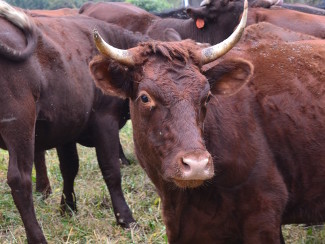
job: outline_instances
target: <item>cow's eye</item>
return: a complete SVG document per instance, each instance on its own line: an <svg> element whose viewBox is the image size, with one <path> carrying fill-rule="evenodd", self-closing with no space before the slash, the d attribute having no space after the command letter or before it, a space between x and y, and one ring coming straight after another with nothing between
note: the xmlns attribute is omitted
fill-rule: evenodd
<svg viewBox="0 0 325 244"><path fill-rule="evenodd" d="M211 100L212 94L210 92L207 97L205 102L206 104Z"/></svg>
<svg viewBox="0 0 325 244"><path fill-rule="evenodd" d="M144 103L148 103L149 101L149 100L148 96L143 94L143 95L140 96L141 101Z"/></svg>

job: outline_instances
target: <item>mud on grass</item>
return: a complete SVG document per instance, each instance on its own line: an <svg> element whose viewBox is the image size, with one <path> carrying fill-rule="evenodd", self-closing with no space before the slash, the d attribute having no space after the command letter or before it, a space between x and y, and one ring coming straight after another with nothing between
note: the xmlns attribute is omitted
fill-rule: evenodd
<svg viewBox="0 0 325 244"><path fill-rule="evenodd" d="M138 226L125 230L117 225L114 215L109 195L98 166L94 149L78 146L80 165L79 172L75 182L78 212L71 217L61 216L58 209L61 197L62 187L62 179L55 150L49 150L46 155L48 171L53 193L48 199L43 200L41 195L34 192L33 195L37 218L49 243L57 244L62 243L108 243L112 244L119 243L155 243L159 244L168 243L161 217L160 200L156 193L152 184L136 161L133 151L132 129L129 121L120 134L123 147L126 155L133 163L129 166L121 166L122 177L122 186L126 200L133 213L133 217L137 220ZM26 243L25 232L17 209L14 204L10 193L10 189L6 182L8 155L6 151L0 150L0 243ZM289 225L283 227L286 243L299 243L318 244L325 243L325 231L323 227L308 227ZM35 171L32 173L33 189L35 189Z"/></svg>

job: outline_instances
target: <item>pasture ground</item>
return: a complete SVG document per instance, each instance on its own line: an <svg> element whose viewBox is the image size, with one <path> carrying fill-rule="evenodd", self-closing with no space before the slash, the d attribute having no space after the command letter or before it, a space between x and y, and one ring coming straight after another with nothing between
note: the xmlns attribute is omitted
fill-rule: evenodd
<svg viewBox="0 0 325 244"><path fill-rule="evenodd" d="M160 210L160 200L155 191L154 187L137 162L133 153L132 130L130 122L121 130L121 139L126 155L132 162L132 166L122 166L122 185L126 200L133 212L133 216L137 220L138 226L125 230L117 226L108 192L97 163L94 149L78 146L80 165L79 172L75 182L78 212L71 217L60 215L58 209L61 197L62 187L62 179L55 150L49 150L46 155L48 171L53 193L48 199L43 200L41 195L34 192L34 202L38 220L49 243L57 244L62 243L133 243L153 243L158 244L167 243L164 226L162 222ZM6 183L6 178L8 159L8 152L1 150L0 155L0 243L26 243L24 229L18 211L13 202L9 187ZM303 244L318 244L325 243L325 231L323 226L313 227L307 227L296 225L285 225L283 231L286 243ZM35 188L35 172L33 171L32 180Z"/></svg>

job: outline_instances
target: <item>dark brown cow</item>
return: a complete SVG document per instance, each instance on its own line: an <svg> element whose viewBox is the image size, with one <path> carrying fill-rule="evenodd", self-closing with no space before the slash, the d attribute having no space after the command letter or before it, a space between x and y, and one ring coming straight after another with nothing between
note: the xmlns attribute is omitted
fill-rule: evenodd
<svg viewBox="0 0 325 244"><path fill-rule="evenodd" d="M47 171L45 155L44 151L35 152L35 159L36 181L36 191L42 193L46 199L52 192L50 182L47 175ZM62 9L50 10L41 10L37 9L29 10L25 10L27 14L28 14L34 17L39 17L43 16L54 17L67 16L78 15L79 9L63 8ZM119 152L121 163L125 165L129 165L130 163L126 157L124 153L123 148L119 142ZM125 116L121 122L119 126L123 127L125 123L130 117L126 111L123 116Z"/></svg>
<svg viewBox="0 0 325 244"><path fill-rule="evenodd" d="M50 182L47 175L47 171L45 155L45 151L36 151L35 153L35 157L36 183L36 191L42 193L46 199L52 192ZM27 14L28 14L34 17L39 17L44 16L53 17L68 16L77 15L79 11L78 9L62 8L63 9L49 10L40 10L36 9L32 10L25 10ZM131 164L127 158L126 158L121 145L119 141L119 156L122 164L127 165ZM119 124L120 128L124 126L125 122L129 119L129 114L126 110L123 114L124 117Z"/></svg>
<svg viewBox="0 0 325 244"><path fill-rule="evenodd" d="M155 185L162 201L163 218L166 225L169 243L281 243L281 224L296 223L316 223L325 221L325 65L325 41L320 40L286 43L264 44L234 50L218 61L206 67L200 66L211 60L205 56L218 56L188 40L177 43L148 43L115 56L112 61L111 46L103 43L95 32L96 45L104 55L96 57L89 65L97 84L107 93L130 98L130 109L134 132L135 151L140 163ZM247 61L237 57L247 57ZM244 86L250 79L249 86Z"/></svg>
<svg viewBox="0 0 325 244"><path fill-rule="evenodd" d="M88 63L97 52L90 31L96 26L110 41L121 48L128 48L134 46L140 41L147 40L144 36L136 35L119 27L86 16L52 17L36 17L32 18L0 0L0 66L1 74L0 147L9 150L9 162L7 178L14 201L19 211L26 230L28 243L45 243L46 241L35 216L32 197L31 171L35 153L56 147L60 161L60 167L64 181L62 200L62 211L67 207L76 210L73 182L78 170L78 158L76 143L91 147L95 147L100 168L110 193L114 211L118 224L126 227L134 221L130 210L125 202L121 187L118 134L120 125L126 122L128 110L128 101L105 95L96 87L88 69Z"/></svg>
<svg viewBox="0 0 325 244"><path fill-rule="evenodd" d="M262 8L250 8L247 24L248 25L254 24L260 22L268 22L274 25L310 35L320 38L325 38L325 16L314 15L295 11L287 9L277 8L268 9ZM216 18L222 19L224 21L236 23L241 14L240 6L242 5L242 0L229 1L223 0L212 0L203 2L209 2L200 8L189 8L188 12L192 17L194 19L203 19L207 25L211 25L211 20L220 21ZM219 17L221 12L226 12L227 18L233 18L228 20L224 17Z"/></svg>
<svg viewBox="0 0 325 244"><path fill-rule="evenodd" d="M281 7L288 9L289 9L301 12L312 14L321 15L325 16L325 10L320 7L322 6L315 7L304 4L294 3L292 4L288 3L284 3L280 5L282 6Z"/></svg>
<svg viewBox="0 0 325 244"><path fill-rule="evenodd" d="M156 40L167 41L175 40L176 33L178 33L181 39L189 38L204 43L216 44L227 38L238 24L239 17L242 12L243 6L243 2L236 2L236 4L229 3L227 8L227 6L221 9L213 16L208 16L205 18L207 22L203 28L198 28L196 22L198 18L188 19L178 19L170 18L162 19L147 12L135 6L123 3L100 2L96 3L91 2L81 6L79 13L105 21L109 23L113 23L135 32L137 31L147 35ZM235 9L240 13L236 20L231 12Z"/></svg>
<svg viewBox="0 0 325 244"><path fill-rule="evenodd" d="M92 3L88 3L81 7L79 12L88 16L103 20L109 23L117 24L132 31L137 31L147 34L153 39L166 41L175 40L175 36L179 35L180 39L184 39L189 38L199 42L214 44L218 43L228 37L232 32L238 23L242 10L243 0L232 1L222 0L210 0L208 1L202 1L202 7L196 8L188 8L187 12L191 19L178 19L170 18L162 19L132 5L121 3L112 3L106 2ZM275 25L295 31L315 36L315 37L324 38L325 24L325 16L318 16L280 8L276 9L251 8L249 15L248 25L264 21L271 23ZM254 2L255 6L260 6L262 1Z"/></svg>

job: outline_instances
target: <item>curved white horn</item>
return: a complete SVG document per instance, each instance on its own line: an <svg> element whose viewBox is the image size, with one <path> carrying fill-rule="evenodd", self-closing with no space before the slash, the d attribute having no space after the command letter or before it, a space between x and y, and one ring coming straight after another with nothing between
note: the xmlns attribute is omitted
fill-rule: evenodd
<svg viewBox="0 0 325 244"><path fill-rule="evenodd" d="M104 41L96 29L93 32L93 36L96 46L100 53L117 61L125 65L129 66L133 66L135 63L132 55L128 50L124 50L116 48L110 45Z"/></svg>
<svg viewBox="0 0 325 244"><path fill-rule="evenodd" d="M200 7L207 5L211 3L211 0L204 0L200 3Z"/></svg>
<svg viewBox="0 0 325 244"><path fill-rule="evenodd" d="M248 4L247 0L245 0L244 5L244 9L241 20L235 31L225 40L213 46L206 48L201 51L202 55L202 63L205 64L213 61L225 54L232 49L233 46L239 41L244 30L246 25L248 9Z"/></svg>

